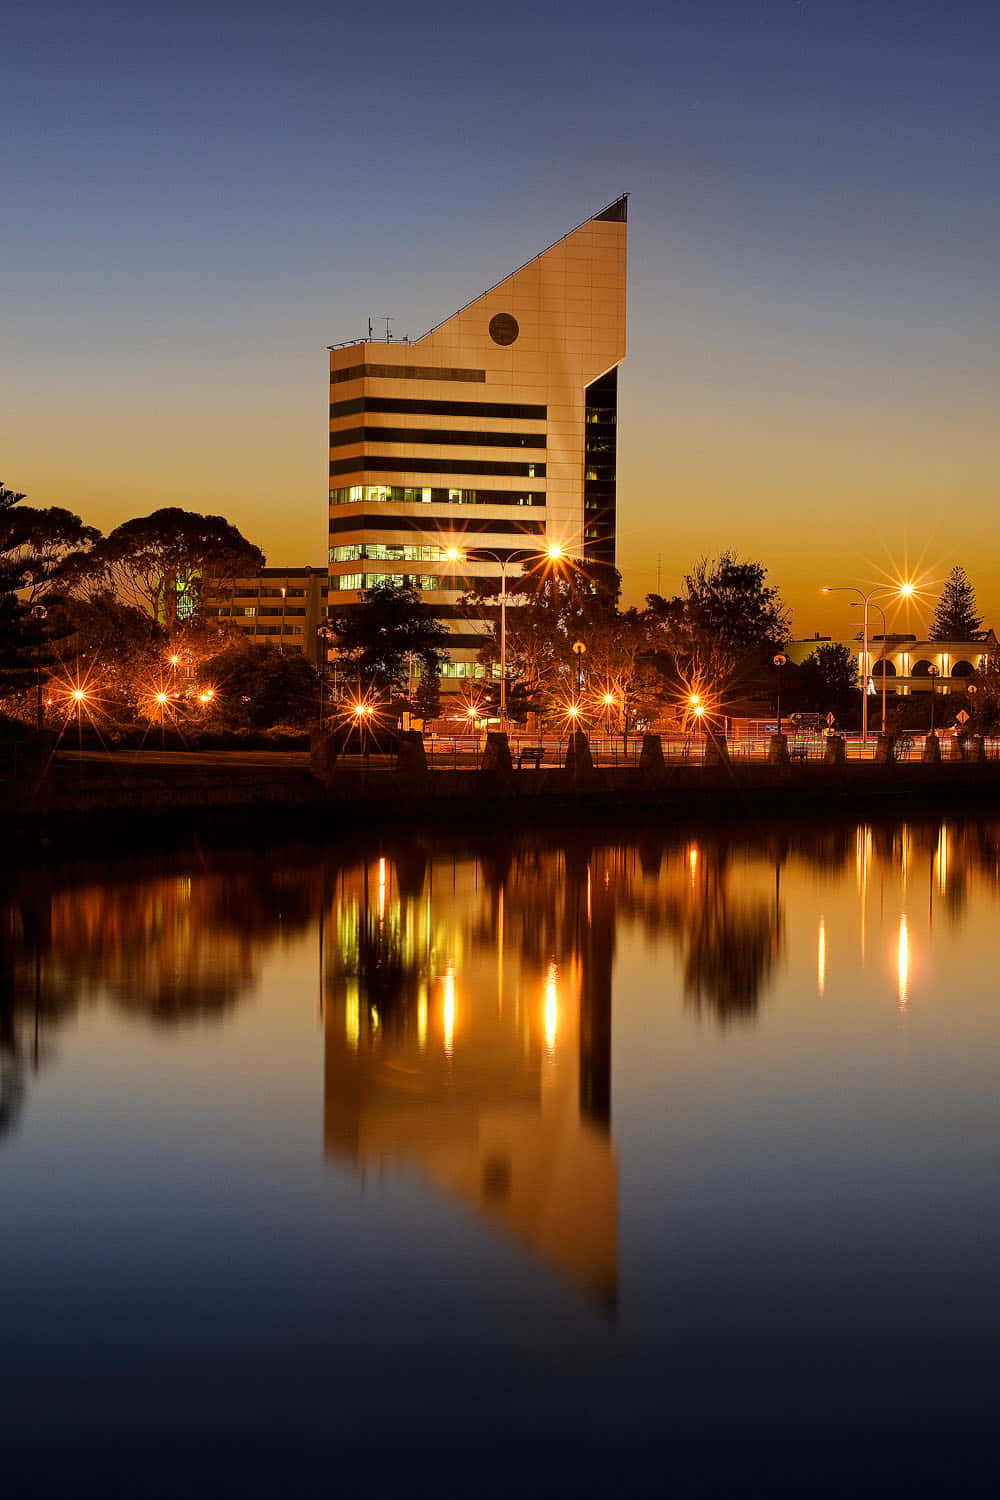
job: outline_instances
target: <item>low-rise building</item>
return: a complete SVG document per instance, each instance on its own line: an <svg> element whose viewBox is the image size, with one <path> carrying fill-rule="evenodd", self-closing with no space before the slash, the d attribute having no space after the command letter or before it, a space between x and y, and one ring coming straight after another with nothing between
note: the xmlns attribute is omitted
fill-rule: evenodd
<svg viewBox="0 0 1000 1500"><path fill-rule="evenodd" d="M946 694L955 691L963 691L967 680L997 653L998 639L992 629L979 641L935 641L923 640L912 634L870 635L868 643L867 670L875 690L880 692L884 670L887 690L905 696L915 693L929 692L933 684L935 691ZM856 637L831 643L831 637L817 637L791 642L783 649L789 660L799 666L822 645L841 644L850 651L858 667L859 681L865 676L866 666L863 639Z"/></svg>
<svg viewBox="0 0 1000 1500"><path fill-rule="evenodd" d="M317 629L326 617L327 568L306 566L299 568L265 568L257 575L213 585L206 593L201 607L205 617L229 620L247 638L257 643L302 651L313 664L319 661Z"/></svg>

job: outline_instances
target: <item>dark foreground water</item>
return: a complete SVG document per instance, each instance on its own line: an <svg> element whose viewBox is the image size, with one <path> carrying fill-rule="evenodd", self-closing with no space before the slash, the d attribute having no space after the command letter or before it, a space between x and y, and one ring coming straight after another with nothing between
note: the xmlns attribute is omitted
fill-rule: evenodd
<svg viewBox="0 0 1000 1500"><path fill-rule="evenodd" d="M969 823L628 837L613 843L544 838L212 854L8 877L0 893L0 1480L10 1496L162 1496L984 1494L995 1489L1000 1319L999 826Z"/></svg>

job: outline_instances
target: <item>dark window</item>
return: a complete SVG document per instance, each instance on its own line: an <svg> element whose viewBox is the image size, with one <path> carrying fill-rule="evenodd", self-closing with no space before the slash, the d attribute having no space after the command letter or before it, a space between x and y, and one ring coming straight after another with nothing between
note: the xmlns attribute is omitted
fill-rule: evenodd
<svg viewBox="0 0 1000 1500"><path fill-rule="evenodd" d="M486 383L486 370L455 368L440 368L409 365L386 365L367 363L331 371L331 385L361 378L373 378L435 380L475 383Z"/></svg>
<svg viewBox="0 0 1000 1500"><path fill-rule="evenodd" d="M544 534L545 524L542 520L485 519L462 516L447 517L378 515L380 516L339 516L330 520L329 531L331 536L347 533L420 531L430 536L439 532L442 536L461 535L506 534L531 536Z"/></svg>
<svg viewBox="0 0 1000 1500"><path fill-rule="evenodd" d="M627 206L628 194L624 194L621 198L593 217L594 221L627 222Z"/></svg>
<svg viewBox="0 0 1000 1500"><path fill-rule="evenodd" d="M350 400L330 403L330 419L368 412L373 413L442 416L465 416L483 418L503 418L537 420L546 420L547 406L518 403L422 400L373 396L362 396Z"/></svg>
<svg viewBox="0 0 1000 1500"><path fill-rule="evenodd" d="M585 398L585 417L586 447L584 477L584 513L585 517L584 554L588 560L614 565L615 558L616 508L617 368L587 387ZM626 199L621 199L600 217L624 218Z"/></svg>
<svg viewBox="0 0 1000 1500"><path fill-rule="evenodd" d="M477 474L515 477L546 478L546 467L544 463L518 463L502 461L474 461L464 459L457 455L453 461L422 458L399 458L374 455L362 455L357 457L330 461L330 475L364 473L411 472L415 474Z"/></svg>
<svg viewBox="0 0 1000 1500"><path fill-rule="evenodd" d="M330 489L330 505L374 503L425 503L463 505L515 506L520 508L545 506L545 493L499 491L468 488L441 488L394 486L368 486L387 491L380 498L362 493L365 485Z"/></svg>
<svg viewBox="0 0 1000 1500"><path fill-rule="evenodd" d="M359 443L385 443L544 448L546 441L544 434L521 434L504 432L466 431L447 429L415 429L380 427L362 427L348 429L332 430L330 434L330 447Z"/></svg>

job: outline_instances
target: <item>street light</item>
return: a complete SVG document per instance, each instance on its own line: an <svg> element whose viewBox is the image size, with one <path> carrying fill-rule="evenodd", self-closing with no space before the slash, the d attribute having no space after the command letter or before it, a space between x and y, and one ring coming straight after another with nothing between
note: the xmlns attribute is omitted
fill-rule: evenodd
<svg viewBox="0 0 1000 1500"><path fill-rule="evenodd" d="M865 593L857 586L824 586L820 591L826 593L843 591L852 592L858 595L858 601L864 607L863 641L863 656L864 668L861 685L862 697L862 743L866 746L868 735L868 684L870 676L868 656L868 619L869 603L875 596L880 594L894 597L898 599L908 599L913 595L916 585L910 581L890 588L880 586L872 589ZM886 631L884 627L883 634L883 656L885 649L885 639ZM883 692L883 732L884 730L884 690ZM883 669L883 691L885 673Z"/></svg>
<svg viewBox="0 0 1000 1500"><path fill-rule="evenodd" d="M931 664L928 668L928 675L931 681L931 702L930 725L930 737L934 737L935 729L934 725L935 719L935 680L939 672L939 668L935 665Z"/></svg>
<svg viewBox="0 0 1000 1500"><path fill-rule="evenodd" d="M48 612L43 604L36 604L31 608L31 613L36 622L37 633L36 640L36 728L39 735L43 732L44 716L42 680L42 647L44 632L44 621Z"/></svg>
<svg viewBox="0 0 1000 1500"><path fill-rule="evenodd" d="M71 691L71 696L76 706L76 712L78 732L78 757L82 759L82 707L86 697L86 693L83 688L77 687Z"/></svg>
<svg viewBox="0 0 1000 1500"><path fill-rule="evenodd" d="M787 662L787 657L782 653L778 653L773 657L773 662L777 670L777 733L780 737L782 731L781 695L782 675L782 670Z"/></svg>
<svg viewBox="0 0 1000 1500"><path fill-rule="evenodd" d="M501 668L499 713L502 726L506 724L507 715L506 624L507 592L506 579L508 566L514 553L501 554L495 551L474 546L471 550L478 556L494 561L500 567L500 582ZM517 560L545 558L554 563L570 559L560 543L552 543L539 552L527 553L517 548ZM452 562L466 561L468 556L455 546L450 546L444 553L445 560Z"/></svg>

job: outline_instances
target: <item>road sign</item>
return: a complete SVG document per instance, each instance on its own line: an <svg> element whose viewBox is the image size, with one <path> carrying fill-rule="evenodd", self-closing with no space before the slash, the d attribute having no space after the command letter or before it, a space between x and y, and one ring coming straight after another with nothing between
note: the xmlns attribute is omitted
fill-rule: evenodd
<svg viewBox="0 0 1000 1500"><path fill-rule="evenodd" d="M832 728L836 723L836 717L831 711L826 716L826 723Z"/></svg>
<svg viewBox="0 0 1000 1500"><path fill-rule="evenodd" d="M956 719L959 724L963 726L969 722L970 715L965 710L961 710L956 716Z"/></svg>

